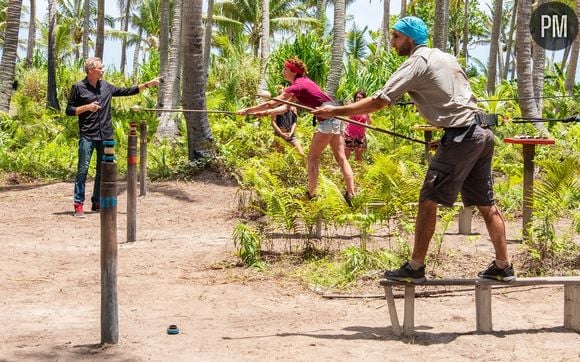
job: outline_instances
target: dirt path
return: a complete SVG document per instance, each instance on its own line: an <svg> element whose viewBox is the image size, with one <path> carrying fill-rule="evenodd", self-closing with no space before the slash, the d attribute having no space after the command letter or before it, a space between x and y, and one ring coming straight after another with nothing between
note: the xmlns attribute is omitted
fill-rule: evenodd
<svg viewBox="0 0 580 362"><path fill-rule="evenodd" d="M210 177L195 182L151 183L147 197L138 199L137 243L125 244L126 192L121 190L118 209L119 270L118 276L120 344L100 348L100 319L99 214L89 212L85 219L73 219L71 209L72 183L0 186L0 322L0 361L75 361L79 360L152 361L235 361L280 360L286 361L351 360L379 361L402 360L580 360L580 334L563 329L563 289L556 287L510 289L493 293L494 334L475 335L474 295L471 291L417 299L415 322L419 332L413 340L392 336L384 299L326 299L293 282L271 273L258 274L239 268L217 268L232 258L231 231L237 220L232 216L237 187ZM172 336L165 332L169 324L178 324L182 333ZM403 302L397 301L400 315ZM490 256L484 252L477 260ZM382 293L377 284L374 293Z"/></svg>

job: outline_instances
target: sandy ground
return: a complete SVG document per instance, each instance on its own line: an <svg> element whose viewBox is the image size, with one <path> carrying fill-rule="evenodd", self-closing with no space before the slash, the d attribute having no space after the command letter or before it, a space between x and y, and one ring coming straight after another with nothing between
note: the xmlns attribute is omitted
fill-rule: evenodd
<svg viewBox="0 0 580 362"><path fill-rule="evenodd" d="M473 291L462 291L417 299L415 320L417 335L413 338L399 338L392 335L385 300L376 298L328 299L293 281L273 273L258 274L238 267L219 267L233 264L231 232L237 221L234 215L237 187L214 177L206 177L194 182L150 183L147 196L138 198L137 242L126 243L126 194L123 184L119 184L118 229L118 272L119 344L100 346L100 218L98 213L87 213L85 220L72 217L72 183L0 186L0 361L67 361L90 360L139 361L295 361L476 360L542 360L559 361L580 360L580 334L563 328L563 287L513 288L493 292L493 334L475 334L475 308ZM451 236L451 240L475 247L479 256L472 261L483 268L490 257L489 243L483 235L480 241L465 242L465 236ZM181 334L169 336L165 330L171 323L179 326ZM377 281L367 293L382 294ZM403 299L396 300L401 318Z"/></svg>

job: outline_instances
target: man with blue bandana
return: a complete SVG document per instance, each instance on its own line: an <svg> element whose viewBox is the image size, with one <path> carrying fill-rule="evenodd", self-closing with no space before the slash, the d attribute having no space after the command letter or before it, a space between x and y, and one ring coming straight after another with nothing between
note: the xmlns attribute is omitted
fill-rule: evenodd
<svg viewBox="0 0 580 362"><path fill-rule="evenodd" d="M428 29L422 19L410 16L398 20L393 26L391 34L391 44L399 55L409 57L391 76L384 87L369 97L345 106L321 106L313 112L317 117L325 118L371 113L393 104L406 93L411 97L420 114L432 125L444 128L445 133L440 141L435 155L430 164L421 190L415 228L415 237L412 258L399 269L385 272L384 278L413 283L423 283L425 279L425 260L429 244L435 230L438 205L452 207L460 191L465 206L477 206L486 224L495 252L495 258L486 269L477 275L481 277L508 282L515 279L515 273L508 256L504 219L493 198L493 183L491 168L494 144L494 137L484 112L477 105L466 75L455 57L438 49L427 47Z"/></svg>

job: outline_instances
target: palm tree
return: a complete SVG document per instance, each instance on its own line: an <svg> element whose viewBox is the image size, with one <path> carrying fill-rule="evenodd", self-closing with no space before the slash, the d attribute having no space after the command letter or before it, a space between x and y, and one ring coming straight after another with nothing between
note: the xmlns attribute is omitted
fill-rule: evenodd
<svg viewBox="0 0 580 362"><path fill-rule="evenodd" d="M493 20L492 29L487 70L488 68L487 81L487 92L492 95L495 91L495 86L497 75L497 61L499 53L499 37L501 25L503 4L503 0L494 0Z"/></svg>
<svg viewBox="0 0 580 362"><path fill-rule="evenodd" d="M121 29L122 33L121 42L121 51L120 68L120 72L124 74L127 61L127 45L128 47L127 35L131 18L131 12L132 6L136 3L129 0L119 0L119 8L122 14L121 19Z"/></svg>
<svg viewBox="0 0 580 362"><path fill-rule="evenodd" d="M4 44L0 66L0 111L5 112L9 112L11 98L13 90L13 86L17 54L18 38L22 5L22 0L9 0L6 10L6 22L4 34Z"/></svg>
<svg viewBox="0 0 580 362"><path fill-rule="evenodd" d="M104 52L104 34L105 12L105 0L98 0L97 15L97 27L95 47L95 56L102 59Z"/></svg>
<svg viewBox="0 0 580 362"><path fill-rule="evenodd" d="M577 36L575 40L572 45L572 51L571 49L570 59L567 71L565 82L565 88L568 95L572 95L573 93L575 82L575 78L580 50L580 36ZM580 0L576 0L576 14L580 14Z"/></svg>
<svg viewBox="0 0 580 362"><path fill-rule="evenodd" d="M211 49L211 45L213 25L214 0L208 0L205 31L204 32L204 72L207 78L209 70Z"/></svg>
<svg viewBox="0 0 580 362"><path fill-rule="evenodd" d="M82 32L82 57L85 59L89 57L89 36L91 27L90 26L91 22L91 18L90 14L93 7L91 6L92 0L84 0L84 12L82 17L83 21Z"/></svg>
<svg viewBox="0 0 580 362"><path fill-rule="evenodd" d="M443 51L447 51L447 45L449 26L449 0L435 0L435 16L433 30L433 46L442 50Z"/></svg>
<svg viewBox="0 0 580 362"><path fill-rule="evenodd" d="M167 71L167 67L169 54L169 25L170 21L169 0L160 0L159 3L160 25L159 40L158 50L159 52L159 74L165 76ZM159 88L158 97L160 103L161 101L161 96L165 87L165 83L161 83Z"/></svg>
<svg viewBox="0 0 580 362"><path fill-rule="evenodd" d="M217 2L215 5L216 14L214 17L215 24L230 35L231 40L239 37L236 35L242 32L249 36L252 52L257 58L262 36L261 9L261 0L232 0L230 1ZM318 20L313 18L307 17L304 9L297 0L270 0L269 6L270 10L269 14L270 18L270 34L274 33L281 30L296 32L308 25L318 25Z"/></svg>
<svg viewBox="0 0 580 362"><path fill-rule="evenodd" d="M345 0L334 0L334 15L333 38L331 53L331 62L329 74L327 80L326 90L331 96L335 96L339 85L343 69L343 59L345 43L345 25L346 5Z"/></svg>
<svg viewBox="0 0 580 362"><path fill-rule="evenodd" d="M181 47L180 45L182 36L181 32L182 14L182 0L174 0L174 11L172 23L172 30L171 45L169 49L168 65L166 71L163 76L164 82L164 87L160 89L160 108L176 108L180 101L180 77L178 77L181 61ZM167 112L160 112L159 123L156 133L157 138L175 138L179 133L177 118L178 114Z"/></svg>
<svg viewBox="0 0 580 362"><path fill-rule="evenodd" d="M204 73L203 56L203 40L202 5L202 1L185 1L183 9L182 46L184 54L188 61L184 62L183 77L183 107L189 109L206 109L205 88L205 82L206 78ZM212 139L212 135L208 120L206 113L185 113L187 127L188 149L189 160L193 161L209 154Z"/></svg>
<svg viewBox="0 0 580 362"><path fill-rule="evenodd" d="M381 28L381 32L384 46L386 50L389 50L390 46L390 36L389 32L390 28L390 0L383 0L383 16Z"/></svg>
<svg viewBox="0 0 580 362"><path fill-rule="evenodd" d="M513 2L511 14L510 27L507 34L505 35L506 41L506 52L503 72L501 76L502 79L507 79L508 73L511 68L513 78L513 72L514 72L512 64L513 35L516 28L515 22L517 17L517 10L518 6L517 4L518 0L514 0Z"/></svg>
<svg viewBox="0 0 580 362"><path fill-rule="evenodd" d="M29 19L28 37L27 44L27 48L25 64L28 66L31 64L34 52L36 39L36 0L30 0Z"/></svg>
<svg viewBox="0 0 580 362"><path fill-rule="evenodd" d="M48 17L49 22L48 31L48 56L47 54L48 62L47 71L48 75L47 94L47 101L49 107L59 110L60 108L57 96L56 73L56 60L57 56L56 51L56 31L57 9L56 0L50 0L49 3Z"/></svg>

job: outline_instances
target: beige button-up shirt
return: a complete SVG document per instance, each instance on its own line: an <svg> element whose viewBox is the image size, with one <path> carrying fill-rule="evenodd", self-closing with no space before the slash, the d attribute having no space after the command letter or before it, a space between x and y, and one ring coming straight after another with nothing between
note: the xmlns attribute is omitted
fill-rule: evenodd
<svg viewBox="0 0 580 362"><path fill-rule="evenodd" d="M438 49L418 46L407 60L395 71L382 89L373 94L373 98L380 98L389 104L393 104L405 93L409 94L421 115L432 125L447 128L465 127L472 123L473 117L478 113L485 113L477 107L475 98L471 90L468 79L455 57Z"/></svg>

